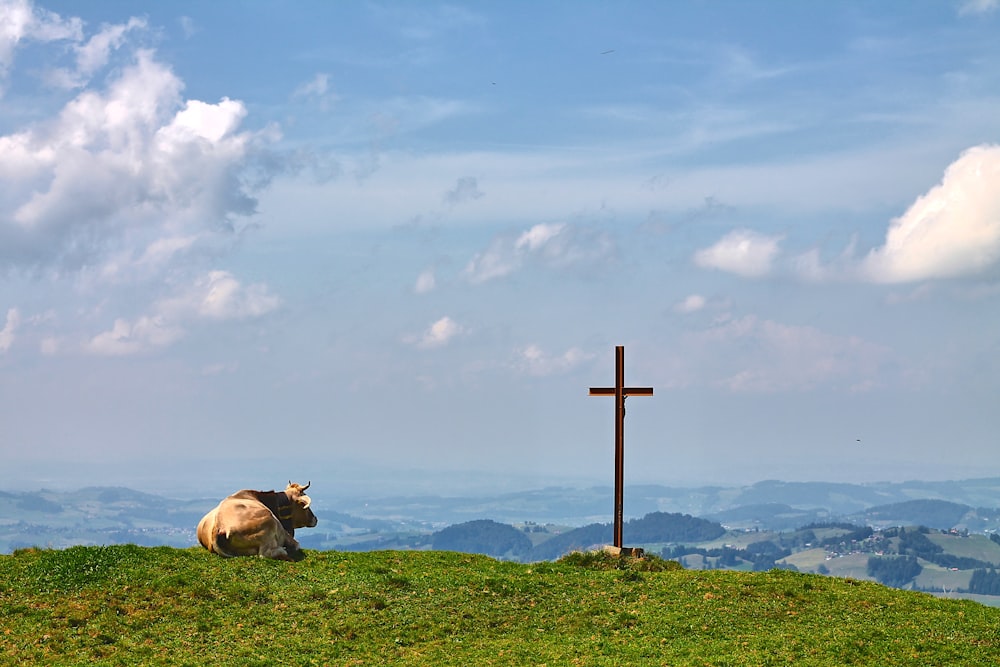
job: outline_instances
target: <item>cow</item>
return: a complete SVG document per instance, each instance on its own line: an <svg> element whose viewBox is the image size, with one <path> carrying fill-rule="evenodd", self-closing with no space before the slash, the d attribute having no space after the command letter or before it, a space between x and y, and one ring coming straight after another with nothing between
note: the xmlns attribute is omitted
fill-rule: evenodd
<svg viewBox="0 0 1000 667"><path fill-rule="evenodd" d="M310 487L311 481L304 486L290 482L284 492L241 490L229 496L202 518L198 525L197 533L200 544L210 552L224 557L251 556L284 560L301 560L305 556L294 536L295 528L316 527L317 519L310 508L311 500L304 492Z"/></svg>

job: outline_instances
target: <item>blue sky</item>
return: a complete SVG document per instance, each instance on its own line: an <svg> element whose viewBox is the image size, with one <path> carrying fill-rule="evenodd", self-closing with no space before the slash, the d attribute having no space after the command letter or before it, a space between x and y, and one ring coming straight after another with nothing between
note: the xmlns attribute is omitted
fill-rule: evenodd
<svg viewBox="0 0 1000 667"><path fill-rule="evenodd" d="M472 487L612 483L612 402L587 396L588 387L614 383L614 345L626 345L626 382L655 388L655 396L628 401L626 480L669 484L748 483L762 479L854 481L1000 476L1000 4L995 0L904 2L354 3L0 2L0 485L116 483L123 477L168 489L185 470L260 488L303 477L328 488L399 474L399 489L431 478L442 494Z"/></svg>

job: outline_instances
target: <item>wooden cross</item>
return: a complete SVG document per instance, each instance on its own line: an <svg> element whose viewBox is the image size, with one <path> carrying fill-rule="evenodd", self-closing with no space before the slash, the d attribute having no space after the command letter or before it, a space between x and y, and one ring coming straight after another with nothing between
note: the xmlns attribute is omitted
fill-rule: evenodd
<svg viewBox="0 0 1000 667"><path fill-rule="evenodd" d="M623 470L624 454L623 433L625 410L625 399L630 395L643 396L653 396L653 387L624 387L624 346L616 346L616 378L614 387L590 387L589 396L615 396L615 473L614 546L622 549L623 497Z"/></svg>

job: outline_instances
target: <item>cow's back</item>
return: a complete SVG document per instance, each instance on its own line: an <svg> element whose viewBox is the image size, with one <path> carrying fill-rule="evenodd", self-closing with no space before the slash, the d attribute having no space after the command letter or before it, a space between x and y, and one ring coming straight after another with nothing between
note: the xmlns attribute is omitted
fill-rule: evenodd
<svg viewBox="0 0 1000 667"><path fill-rule="evenodd" d="M221 502L218 508L217 532L230 532L234 530L253 531L261 529L266 523L267 527L276 520L273 514L252 492L242 491L228 497Z"/></svg>
<svg viewBox="0 0 1000 667"><path fill-rule="evenodd" d="M226 556L238 556L255 555L259 553L261 545L279 542L283 530L271 511L257 498L254 491L240 491L224 499L217 508L203 519L205 538L210 546L206 547L211 551ZM207 542L202 540L200 529L199 538L203 545Z"/></svg>

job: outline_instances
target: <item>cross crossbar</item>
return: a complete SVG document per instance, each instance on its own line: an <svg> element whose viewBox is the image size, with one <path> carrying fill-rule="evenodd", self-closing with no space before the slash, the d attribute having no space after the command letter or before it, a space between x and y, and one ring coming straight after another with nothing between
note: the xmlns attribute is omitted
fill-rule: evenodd
<svg viewBox="0 0 1000 667"><path fill-rule="evenodd" d="M653 396L653 387L623 387L623 393L627 396L635 395L644 396ZM589 396L601 396L605 395L614 396L617 390L615 387L601 387L597 388L590 388Z"/></svg>
<svg viewBox="0 0 1000 667"><path fill-rule="evenodd" d="M614 511L614 547L622 548L624 447L623 438L625 409L624 404L627 396L653 396L653 387L625 387L624 382L624 346L616 346L616 387L594 387L590 388L589 396L615 396L615 488Z"/></svg>

